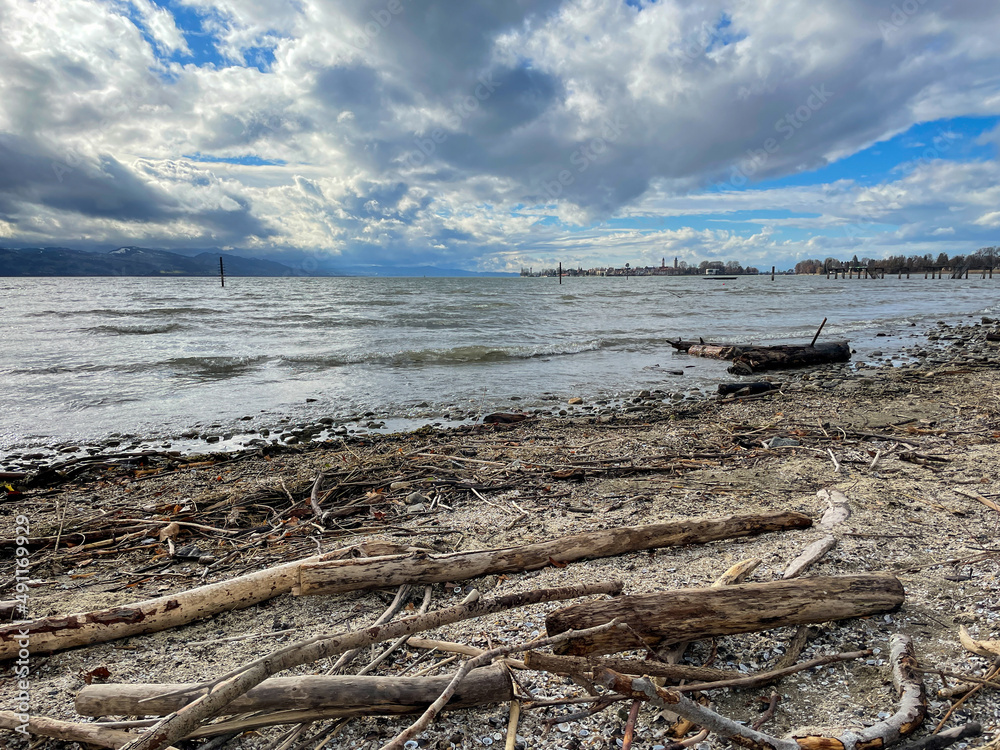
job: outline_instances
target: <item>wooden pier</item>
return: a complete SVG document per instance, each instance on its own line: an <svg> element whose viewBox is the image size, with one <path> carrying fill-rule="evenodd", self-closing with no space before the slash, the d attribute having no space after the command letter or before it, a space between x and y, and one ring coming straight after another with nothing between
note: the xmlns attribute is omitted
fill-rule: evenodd
<svg viewBox="0 0 1000 750"><path fill-rule="evenodd" d="M826 267L826 278L840 279L884 279L888 270L884 267L850 266ZM925 279L944 278L947 266L924 266L914 271L909 268L898 268L888 271L889 275L894 274L900 279L905 275L907 279L911 278L911 273L918 274L922 271ZM967 268L953 269L948 269L949 277L953 279L970 278L970 273L981 274L981 279L993 278L993 266L976 269Z"/></svg>

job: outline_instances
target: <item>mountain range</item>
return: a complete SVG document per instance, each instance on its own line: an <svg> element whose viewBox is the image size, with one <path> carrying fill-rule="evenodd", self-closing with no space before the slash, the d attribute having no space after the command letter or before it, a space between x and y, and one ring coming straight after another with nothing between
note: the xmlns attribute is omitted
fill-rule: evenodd
<svg viewBox="0 0 1000 750"><path fill-rule="evenodd" d="M226 275L239 276L283 276L296 274L292 268L276 262L242 257L224 253L218 254L206 252L190 257L168 251L134 247L122 247L107 253L92 252L60 247L0 249L0 276L217 276L219 272L219 258L223 258Z"/></svg>
<svg viewBox="0 0 1000 750"><path fill-rule="evenodd" d="M509 276L516 274L445 269L428 266L365 266L325 267L308 273L276 261L242 256L216 251L189 251L185 253L129 246L106 252L87 251L62 247L22 248L0 248L0 277L73 276L136 276L157 277L218 276L220 256L227 276L279 277L286 276L432 276L436 277Z"/></svg>

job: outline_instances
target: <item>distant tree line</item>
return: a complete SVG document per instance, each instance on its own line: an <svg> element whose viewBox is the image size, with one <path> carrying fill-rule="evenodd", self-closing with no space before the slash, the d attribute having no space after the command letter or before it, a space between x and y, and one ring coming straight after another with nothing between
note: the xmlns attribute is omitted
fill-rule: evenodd
<svg viewBox="0 0 1000 750"><path fill-rule="evenodd" d="M943 268L949 270L993 268L1000 259L1000 246L982 247L972 254L949 256L946 252L939 253L936 257L932 254L906 256L902 255L889 256L881 259L859 258L856 254L849 260L845 260L829 257L824 260L810 259L801 261L794 266L795 274L815 274L826 273L828 269L839 268L869 269L882 268L888 273L893 273L903 269L918 271L934 268Z"/></svg>

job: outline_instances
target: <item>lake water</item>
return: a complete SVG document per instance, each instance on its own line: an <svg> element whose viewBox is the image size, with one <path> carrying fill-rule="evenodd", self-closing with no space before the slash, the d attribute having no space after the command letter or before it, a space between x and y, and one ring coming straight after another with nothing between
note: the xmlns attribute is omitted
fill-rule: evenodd
<svg viewBox="0 0 1000 750"><path fill-rule="evenodd" d="M909 343L935 321L996 314L1000 280L828 280L822 277L765 276L723 281L694 277L568 278L561 284L545 278L230 278L223 290L214 279L78 278L0 279L0 457L28 447L97 441L117 432L168 439L197 424L244 432L288 416L295 420L350 417L372 412L392 425L414 426L451 410L478 412L538 404L544 396L611 397L645 388L682 391L731 379L721 362L675 355L666 340L677 337L746 342L809 341L823 317L829 318L820 340L850 339L859 359Z"/></svg>

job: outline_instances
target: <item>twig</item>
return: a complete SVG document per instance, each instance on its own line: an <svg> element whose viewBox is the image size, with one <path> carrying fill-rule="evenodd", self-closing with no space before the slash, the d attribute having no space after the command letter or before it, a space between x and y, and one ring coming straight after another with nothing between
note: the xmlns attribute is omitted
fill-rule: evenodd
<svg viewBox="0 0 1000 750"><path fill-rule="evenodd" d="M942 727L955 711L965 703L970 698L982 690L983 685L979 684L950 706L944 717L938 723L932 733L933 734L939 733ZM986 680L996 676L1000 671L1000 657L995 660L993 668L986 674Z"/></svg>
<svg viewBox="0 0 1000 750"><path fill-rule="evenodd" d="M394 598L388 607L378 619L373 623L371 627L377 627L383 625L388 622L403 608L412 588L408 585L404 584L399 587ZM357 648L343 653L328 671L327 674L333 674L340 670L356 657L361 649Z"/></svg>
<svg viewBox="0 0 1000 750"><path fill-rule="evenodd" d="M367 665L357 672L359 676L367 674L378 666L383 661L396 650L406 643L409 638L408 636L402 636L394 642ZM417 614L422 615L426 613L429 607L433 590L431 586L426 586L423 601Z"/></svg>
<svg viewBox="0 0 1000 750"><path fill-rule="evenodd" d="M510 709L505 746L505 750L515 750L517 734L517 729L520 713L520 701L515 699L510 702Z"/></svg>
<svg viewBox="0 0 1000 750"><path fill-rule="evenodd" d="M781 695L773 689L768 699L768 705L765 711L753 722L752 727L754 730L758 730L767 722L774 717Z"/></svg>
<svg viewBox="0 0 1000 750"><path fill-rule="evenodd" d="M638 700L634 700L630 708L629 714L625 725L622 743L622 750L631 750L632 743L634 739L636 722L642 701Z"/></svg>
<svg viewBox="0 0 1000 750"><path fill-rule="evenodd" d="M319 523L323 524L323 512L320 506L319 497L319 492L322 487L323 482L325 478L325 474L321 472L317 475L310 492L310 504L316 519Z"/></svg>
<svg viewBox="0 0 1000 750"><path fill-rule="evenodd" d="M834 465L834 469L836 473L841 473L842 469L841 465L840 465L835 456L832 450L828 448L827 451Z"/></svg>
<svg viewBox="0 0 1000 750"><path fill-rule="evenodd" d="M897 750L941 750L962 739L978 736L982 733L982 728L979 722L971 722L934 734L928 735L911 743L902 746Z"/></svg>
<svg viewBox="0 0 1000 750"><path fill-rule="evenodd" d="M873 654L871 650L854 651L821 657L789 667L773 670L746 677L740 678L690 684L675 688L679 692L688 692L703 691L728 687L738 687L742 688L755 687L772 682L784 676L827 664L862 658Z"/></svg>

